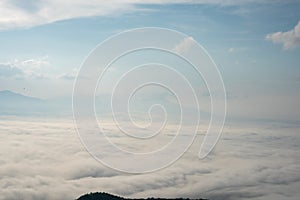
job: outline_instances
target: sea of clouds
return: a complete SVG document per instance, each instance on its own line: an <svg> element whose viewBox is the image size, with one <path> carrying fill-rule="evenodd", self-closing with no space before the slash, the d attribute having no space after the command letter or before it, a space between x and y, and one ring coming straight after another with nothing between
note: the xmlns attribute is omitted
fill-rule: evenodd
<svg viewBox="0 0 300 200"><path fill-rule="evenodd" d="M78 136L72 119L29 118L13 117L2 117L0 121L0 199L6 200L23 199L33 200L50 199L74 199L87 192L103 191L127 197L174 197L207 198L213 200L234 200L253 199L258 200L279 199L298 200L300 193L300 125L279 123L259 123L250 125L234 124L227 124L224 128L223 134L214 151L205 159L199 160L197 156L199 150L201 133L196 139L190 149L176 162L167 168L151 173L133 175L116 171L105 166L93 158L82 145ZM118 142L123 138L118 137Z"/></svg>

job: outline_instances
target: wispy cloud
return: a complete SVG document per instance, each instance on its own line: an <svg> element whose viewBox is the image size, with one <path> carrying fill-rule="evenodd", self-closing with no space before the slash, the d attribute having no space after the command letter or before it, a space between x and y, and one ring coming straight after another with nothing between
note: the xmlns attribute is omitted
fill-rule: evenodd
<svg viewBox="0 0 300 200"><path fill-rule="evenodd" d="M185 38L179 43L174 47L174 51L178 53L187 53L190 49L195 43L194 39L191 37L187 37Z"/></svg>
<svg viewBox="0 0 300 200"><path fill-rule="evenodd" d="M250 49L246 47L232 47L228 49L227 52L230 53L239 53L244 52Z"/></svg>
<svg viewBox="0 0 300 200"><path fill-rule="evenodd" d="M300 46L300 20L297 25L291 30L284 32L277 32L268 34L266 37L267 40L271 40L273 43L282 44L285 50L286 49L292 49L297 47Z"/></svg>
<svg viewBox="0 0 300 200"><path fill-rule="evenodd" d="M230 0L225 1L217 0L201 0L197 1L193 0L178 0L174 1L168 0L150 0L146 1L138 0L124 0L126 1L116 0L109 1L101 0L93 0L89 1L79 0L74 1L70 0L61 1L57 0L32 0L24 2L25 1L8 0L0 1L0 30L7 30L17 28L23 28L46 24L62 20L84 17L99 16L105 16L114 15L143 10L139 5L152 4L163 4L167 3L170 4L179 3L206 4L229 5L238 5L248 3L258 3L269 2L271 1L245 0L246 1Z"/></svg>
<svg viewBox="0 0 300 200"><path fill-rule="evenodd" d="M14 66L9 63L0 63L0 77L16 77L21 76L23 75L23 71L17 67Z"/></svg>
<svg viewBox="0 0 300 200"><path fill-rule="evenodd" d="M3 63L0 63L0 76L3 77L7 78L28 79L43 79L47 78L47 75L43 74L42 71L45 67L49 67L50 63L47 56L39 58L31 59L20 60L16 59L15 60Z"/></svg>
<svg viewBox="0 0 300 200"><path fill-rule="evenodd" d="M78 71L75 67L71 72L68 73L64 73L58 76L59 79L70 80L74 80L76 78Z"/></svg>
<svg viewBox="0 0 300 200"><path fill-rule="evenodd" d="M135 8L131 4L115 1L111 1L108 3L104 1L95 1L97 0L87 1L79 0L75 1L69 0L65 1L51 0L47 0L43 1L37 0L39 1L27 1L25 5L22 1L0 1L0 30L4 30L21 27L30 27L43 24L51 23L56 21L82 17L94 16L113 15L117 13L121 13L129 11Z"/></svg>

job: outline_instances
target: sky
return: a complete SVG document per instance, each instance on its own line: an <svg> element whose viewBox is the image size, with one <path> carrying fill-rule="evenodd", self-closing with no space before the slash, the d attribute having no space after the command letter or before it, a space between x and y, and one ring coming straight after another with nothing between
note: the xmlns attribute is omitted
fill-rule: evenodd
<svg viewBox="0 0 300 200"><path fill-rule="evenodd" d="M299 136L300 102L300 1L260 0L177 0L173 1L165 0L114 0L110 1L58 0L0 0L0 91L7 90L46 101L46 106L51 112L51 116L44 114L34 115L26 113L5 115L0 112L0 134L3 139L0 149L0 199L18 199L25 195L24 199L60 199L66 196L73 199L86 192L104 190L115 194L136 197L160 196L165 197L202 197L214 199L297 199L300 182ZM169 140L173 133L174 124L181 122L178 113L183 110L189 122L184 121L184 134L191 134L190 127L199 109L203 127L197 128L196 144L191 147L183 157L167 168L154 173L147 174L131 175L113 170L98 162L85 150L78 137L72 119L72 96L77 75L83 72L86 61L98 45L110 38L125 31L145 27L155 27L181 32L186 36L169 48L179 54L194 48L195 41L202 46L216 65L224 84L227 104L225 124L222 137L209 157L201 161L196 159L200 143L203 139L202 131L209 129L209 120L212 110L211 97L216 97L215 111L222 107L223 99L219 96L223 91L209 91L204 78L198 77L188 63L162 51L147 50L134 52L112 64L107 76L101 81L97 82L96 99L97 120L104 120L105 131L112 135L112 140L129 151L134 150L143 152L160 145ZM117 99L114 103L119 122L129 133L151 137L148 131L155 130L166 117L170 118L171 125L167 127L167 136L154 141L155 145L144 146L122 138L115 129L119 126L111 125L113 117L109 97L114 85L125 72L133 66L153 62L137 75L128 76L118 88ZM149 87L141 94L138 89L129 107L133 109L133 115L127 116L121 105L126 100L126 92L135 88L130 84L151 78L164 80L161 82L179 90L180 102L171 90L165 91ZM190 84L185 85L176 74L156 70L153 61L174 67L174 71L186 76ZM123 42L105 53L108 58L112 52L140 42L139 38ZM195 97L200 103L200 107L195 107L187 86L192 86L195 90ZM160 40L157 32L158 43L167 44L178 37L164 38ZM135 127L131 127L126 117L132 117L137 119ZM144 125L149 122L155 122L152 128ZM151 41L153 35L149 34L143 37ZM222 113L217 112L216 119L222 119ZM52 194L48 188L54 188L58 193ZM62 112L69 113L65 118L61 117ZM8 102L1 102L2 106L6 106ZM52 106L59 103L64 106ZM210 82L217 84L217 79ZM163 108L156 104L163 104Z"/></svg>
<svg viewBox="0 0 300 200"><path fill-rule="evenodd" d="M272 119L294 121L300 117L298 110L293 108L299 105L299 24L298 1L292 1L179 1L175 3L160 1L128 1L105 3L98 1L85 2L80 0L75 3L52 1L28 1L24 3L20 1L2 1L1 6L0 36L1 90L10 90L27 95L46 99L53 98L67 98L72 95L73 81L83 62L90 52L100 43L109 37L128 29L144 27L159 27L173 29L189 35L206 49L217 65L224 81L228 98L228 109L233 118L247 117L254 118ZM239 112L244 109L248 112Z"/></svg>

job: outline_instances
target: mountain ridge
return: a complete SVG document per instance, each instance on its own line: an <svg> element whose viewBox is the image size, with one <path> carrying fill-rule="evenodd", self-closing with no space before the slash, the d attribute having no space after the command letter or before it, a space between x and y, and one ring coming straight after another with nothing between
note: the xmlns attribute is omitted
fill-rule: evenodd
<svg viewBox="0 0 300 200"><path fill-rule="evenodd" d="M120 196L114 195L104 192L94 192L96 193L91 193L85 194L81 196L77 199L75 200L209 200L207 199L201 199L203 198L198 199L182 198L156 198L152 197L146 198L125 198Z"/></svg>
<svg viewBox="0 0 300 200"><path fill-rule="evenodd" d="M2 90L0 93L0 116L12 116L10 115L17 116L39 116L43 115L52 116L62 115L62 116L66 115L71 116L71 99L68 99L68 101L58 99L43 99L35 97L23 95L24 94L14 92L9 90Z"/></svg>
<svg viewBox="0 0 300 200"><path fill-rule="evenodd" d="M28 101L30 100L31 101L42 102L43 100L39 98L30 96L27 96L19 93L13 92L9 90L3 90L1 91L0 92L0 102L2 103L3 100L11 100L9 101L13 100Z"/></svg>

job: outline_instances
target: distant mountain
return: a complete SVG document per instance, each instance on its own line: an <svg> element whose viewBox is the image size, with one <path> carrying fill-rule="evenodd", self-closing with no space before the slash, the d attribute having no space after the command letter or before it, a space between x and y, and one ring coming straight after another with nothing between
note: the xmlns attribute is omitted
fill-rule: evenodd
<svg viewBox="0 0 300 200"><path fill-rule="evenodd" d="M92 193L86 194L78 198L77 200L192 200L192 199L184 198L178 198L174 199L170 198L156 198L138 199L131 199L117 196L106 193L102 193L96 192L97 193ZM208 200L206 199L194 199L195 200Z"/></svg>
<svg viewBox="0 0 300 200"><path fill-rule="evenodd" d="M40 112L45 109L45 101L41 99L33 97L27 96L7 90L3 90L5 91L0 91L0 114L3 115L17 115L21 114L24 115L36 113Z"/></svg>
<svg viewBox="0 0 300 200"><path fill-rule="evenodd" d="M33 97L25 96L21 94L17 93L7 90L2 90L4 91L0 91L0 104L11 103L21 103L28 102L41 103L43 100Z"/></svg>
<svg viewBox="0 0 300 200"><path fill-rule="evenodd" d="M72 101L71 97L62 99L57 99L45 100L34 97L24 95L7 90L3 90L5 91L0 91L0 115L7 115L26 116L45 115L56 116L71 115L72 108L71 110Z"/></svg>

